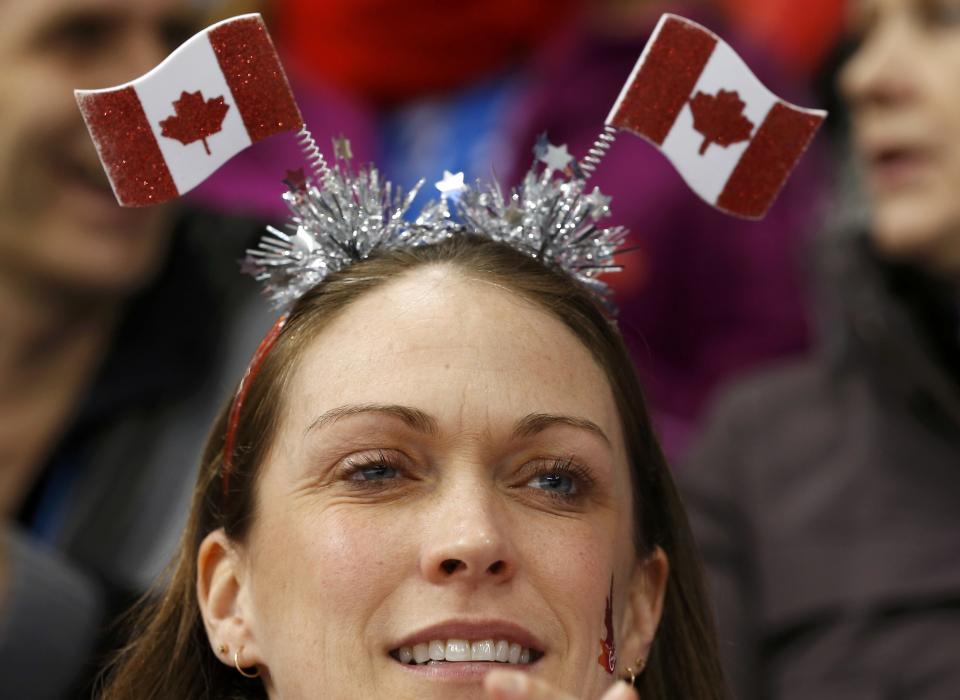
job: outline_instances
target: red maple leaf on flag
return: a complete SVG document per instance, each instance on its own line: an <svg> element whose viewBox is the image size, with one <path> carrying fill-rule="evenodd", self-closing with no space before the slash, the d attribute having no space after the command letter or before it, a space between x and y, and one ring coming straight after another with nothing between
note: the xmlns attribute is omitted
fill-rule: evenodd
<svg viewBox="0 0 960 700"><path fill-rule="evenodd" d="M179 99L172 103L175 114L160 121L161 135L175 139L186 145L198 140L202 141L207 154L211 154L206 138L221 131L223 120L230 107L225 102L223 96L204 100L200 90L190 93L183 91Z"/></svg>
<svg viewBox="0 0 960 700"><path fill-rule="evenodd" d="M749 140L753 131L754 125L743 113L745 105L736 91L720 90L715 96L699 92L689 101L694 120L694 129L705 137L698 154L703 155L711 143L726 147L736 143Z"/></svg>

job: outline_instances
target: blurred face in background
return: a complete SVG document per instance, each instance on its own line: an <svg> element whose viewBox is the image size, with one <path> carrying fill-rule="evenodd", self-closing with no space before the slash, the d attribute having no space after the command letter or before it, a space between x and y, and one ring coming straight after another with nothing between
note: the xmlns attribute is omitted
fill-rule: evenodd
<svg viewBox="0 0 960 700"><path fill-rule="evenodd" d="M164 254L167 228L165 208L122 209L117 205L81 118L72 92L76 88L105 88L136 78L160 62L191 30L177 0L0 0L0 212L0 273L17 275L33 284L58 287L72 292L113 295L130 293L147 282Z"/></svg>
<svg viewBox="0 0 960 700"><path fill-rule="evenodd" d="M953 276L960 276L960 0L860 0L853 3L853 27L859 35L860 46L842 70L839 86L850 107L854 145L863 162L872 208L872 234L880 251L889 257L912 259L931 269Z"/></svg>

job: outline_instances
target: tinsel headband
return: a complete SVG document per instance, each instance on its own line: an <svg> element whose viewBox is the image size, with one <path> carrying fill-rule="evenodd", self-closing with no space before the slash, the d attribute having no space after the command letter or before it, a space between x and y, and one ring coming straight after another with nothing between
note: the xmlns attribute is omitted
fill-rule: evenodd
<svg viewBox="0 0 960 700"><path fill-rule="evenodd" d="M766 89L731 48L708 29L676 15L663 15L609 114L597 140L580 162L544 138L536 146L534 164L517 187L505 193L498 184L464 183L463 173L449 173L436 185L441 195L424 206L414 219L406 216L423 180L406 194L384 179L373 165L354 171L347 140L336 141L333 167L329 166L303 122L278 57L260 16L253 13L225 20L192 37L149 73L127 84L102 90L76 90L78 103L120 205L143 206L169 200L192 189L249 144L276 133L296 130L307 168L288 172L286 200L292 215L284 230L269 227L256 249L249 251L243 268L262 282L273 305L285 308L325 277L381 250L426 245L469 231L509 245L549 266L561 269L604 298L609 291L598 275L618 268L614 255L623 249L628 232L622 226L602 227L599 222L610 214L608 197L586 184L620 129L632 131L661 150L695 192L711 205L735 215L757 219L764 215L826 114L790 105ZM282 316L258 349L238 389L229 413L222 467L222 484L226 498L234 460L236 429L250 384L282 329Z"/></svg>
<svg viewBox="0 0 960 700"><path fill-rule="evenodd" d="M621 226L602 228L598 222L609 215L609 200L596 187L588 194L581 168L563 149L551 145L542 137L535 150L536 159L519 186L505 194L497 183L468 185L461 174L446 173L444 179L435 185L442 195L426 204L415 218L407 219L408 209L425 182L421 180L407 194L382 178L374 165L353 171L348 140L335 141L336 160L330 168L313 142L306 142L314 169L313 178L304 177L302 170L292 173L284 196L292 215L285 231L269 226L257 249L250 251L243 268L264 283L266 294L277 308L285 308L331 273L365 259L379 250L414 247L438 242L468 231L509 245L548 265L563 270L604 298L608 290L598 274L617 269L613 253L621 251L628 230Z"/></svg>

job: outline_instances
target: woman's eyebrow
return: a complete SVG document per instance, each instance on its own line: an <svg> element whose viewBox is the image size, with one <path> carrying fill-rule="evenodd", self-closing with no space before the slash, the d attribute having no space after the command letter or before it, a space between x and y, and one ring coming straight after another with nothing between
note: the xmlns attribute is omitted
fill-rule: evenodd
<svg viewBox="0 0 960 700"><path fill-rule="evenodd" d="M562 415L534 413L526 416L516 423L513 432L514 437L530 437L556 425L563 425L589 431L602 439L608 446L612 445L606 434L596 423L584 418Z"/></svg>
<svg viewBox="0 0 960 700"><path fill-rule="evenodd" d="M381 414L399 419L414 430L436 436L439 432L437 421L430 415L416 408L394 404L357 404L340 406L327 411L314 419L306 429L304 435L315 429L320 429L346 417L367 414Z"/></svg>
<svg viewBox="0 0 960 700"><path fill-rule="evenodd" d="M305 435L315 429L320 429L346 417L367 414L380 414L397 418L413 429L431 435L439 435L439 427L436 419L419 409L397 404L356 404L340 406L329 410L314 419L304 432ZM539 413L531 413L517 421L513 430L513 436L517 438L530 437L557 425L568 426L591 432L603 440L607 445L611 445L609 438L597 424L588 419L564 415Z"/></svg>

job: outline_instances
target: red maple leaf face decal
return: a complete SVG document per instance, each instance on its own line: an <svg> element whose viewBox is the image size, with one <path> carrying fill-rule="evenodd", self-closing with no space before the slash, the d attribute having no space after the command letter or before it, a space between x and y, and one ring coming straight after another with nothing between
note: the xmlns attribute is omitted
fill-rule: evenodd
<svg viewBox="0 0 960 700"><path fill-rule="evenodd" d="M699 92L690 100L690 107L693 114L694 129L705 137L698 154L703 155L711 143L715 143L723 147L749 140L755 125L742 113L745 105L736 91L720 90L715 96Z"/></svg>
<svg viewBox="0 0 960 700"><path fill-rule="evenodd" d="M230 107L225 102L223 96L204 100L200 91L189 93L183 91L179 99L172 103L175 114L160 121L161 135L178 140L185 145L198 141L202 141L207 154L211 154L206 138L221 131L223 120Z"/></svg>
<svg viewBox="0 0 960 700"><path fill-rule="evenodd" d="M613 578L611 578L610 592L606 601L604 622L605 630L605 635L604 639L600 640L600 654L598 658L598 662L608 674L614 674L617 663L617 652L614 638L612 601L613 593Z"/></svg>

